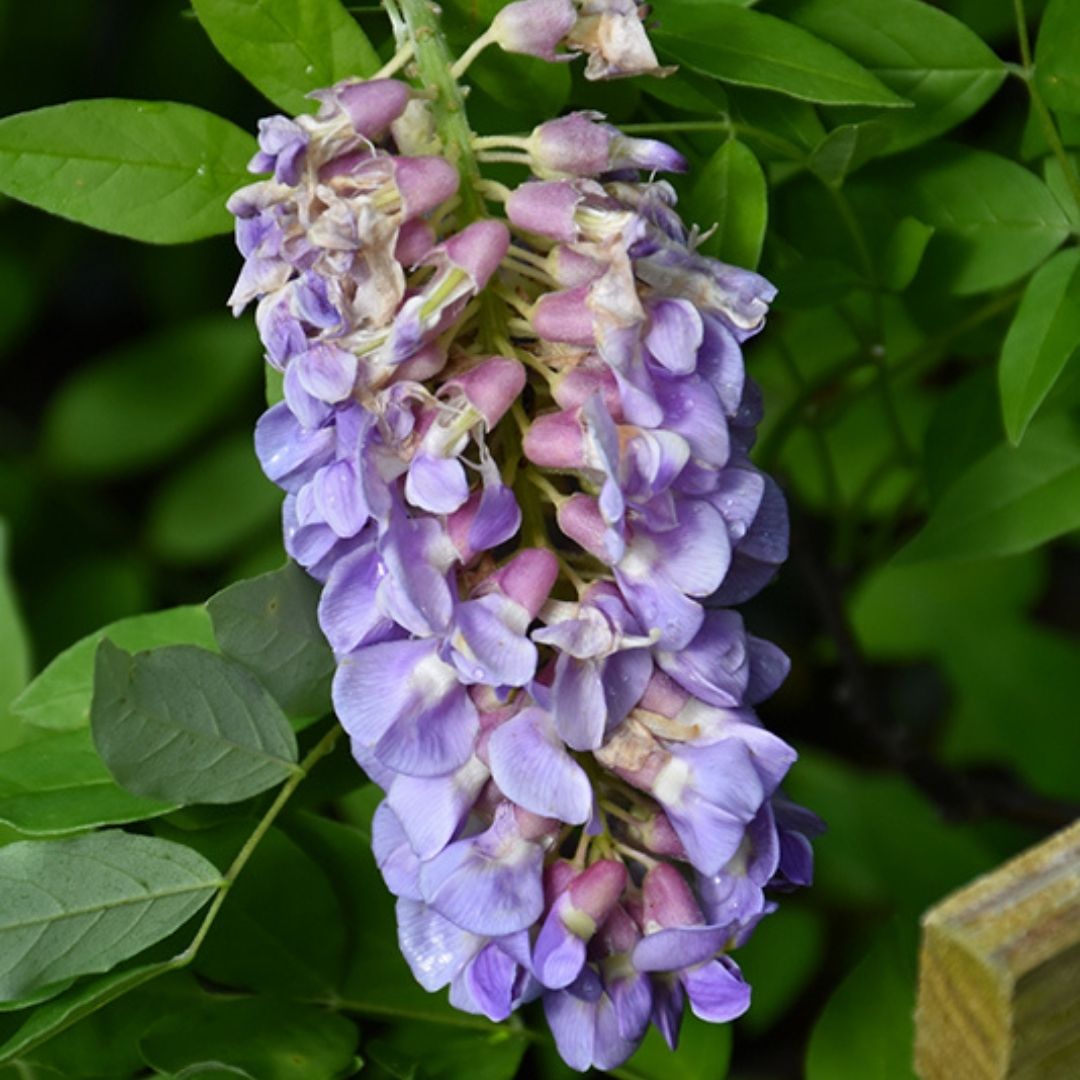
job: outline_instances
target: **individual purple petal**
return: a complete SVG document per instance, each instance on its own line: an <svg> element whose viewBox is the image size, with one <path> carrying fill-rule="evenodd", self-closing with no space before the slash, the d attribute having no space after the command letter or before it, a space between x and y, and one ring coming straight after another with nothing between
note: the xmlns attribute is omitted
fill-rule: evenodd
<svg viewBox="0 0 1080 1080"><path fill-rule="evenodd" d="M333 458L334 444L334 431L328 428L311 431L304 429L284 402L279 402L263 413L255 427L255 450L264 472L270 480L286 490L295 492L314 475L315 471L329 462Z"/></svg>
<svg viewBox="0 0 1080 1080"><path fill-rule="evenodd" d="M337 561L328 578L319 600L318 613L320 627L336 654L346 654L363 645L374 643L389 636L394 629L394 623L380 612L375 603L376 589L382 573L382 562L374 543L369 543Z"/></svg>
<svg viewBox="0 0 1080 1080"><path fill-rule="evenodd" d="M418 777L399 774L388 788L387 803L394 812L419 860L426 860L439 853L454 836L489 776L489 770L474 756L455 772L442 776Z"/></svg>
<svg viewBox="0 0 1080 1080"><path fill-rule="evenodd" d="M771 696L785 680L790 669L790 659L777 645L748 634L747 639L750 662L750 673L745 695L746 702L751 705L758 704Z"/></svg>
<svg viewBox="0 0 1080 1080"><path fill-rule="evenodd" d="M464 682L498 686L522 687L528 684L535 674L538 656L536 647L523 632L527 624L527 615L520 606L500 594L493 593L478 599L463 602L456 607L450 641L453 648L449 658Z"/></svg>
<svg viewBox="0 0 1080 1080"><path fill-rule="evenodd" d="M501 948L499 942L491 942L480 951L456 978L451 989L450 1001L455 1007L486 1016L495 1023L506 1019L521 1001L521 993L528 976L511 956Z"/></svg>
<svg viewBox="0 0 1080 1080"><path fill-rule="evenodd" d="M566 653L560 653L556 662L554 680L552 684L551 712L556 731L562 740L573 749L581 751L596 749L603 741L607 708L600 664L593 659L579 660Z"/></svg>
<svg viewBox="0 0 1080 1080"><path fill-rule="evenodd" d="M616 974L605 972L606 989L612 1002L620 1037L635 1043L644 1036L649 1023L653 1002L652 986L649 976L641 973Z"/></svg>
<svg viewBox="0 0 1080 1080"><path fill-rule="evenodd" d="M637 648L616 653L608 658L603 670L603 686L607 716L607 731L621 723L643 696L653 670L652 657L647 649Z"/></svg>
<svg viewBox="0 0 1080 1080"><path fill-rule="evenodd" d="M478 721L475 709L452 669L438 658L434 640L383 642L362 648L342 660L333 683L334 708L342 724L354 740L372 749L383 764L410 775L431 776L449 772L463 765L472 752Z"/></svg>
<svg viewBox="0 0 1080 1080"><path fill-rule="evenodd" d="M677 1049L684 1006L684 993L681 983L674 975L652 977L653 1003L652 1021L671 1050Z"/></svg>
<svg viewBox="0 0 1080 1080"><path fill-rule="evenodd" d="M750 666L743 620L736 612L727 610L709 610L694 640L677 652L658 649L654 655L658 665L690 694L711 704L724 707L737 706L743 703L750 676Z"/></svg>
<svg viewBox="0 0 1080 1080"><path fill-rule="evenodd" d="M592 810L592 787L585 772L569 755L548 714L539 707L526 709L497 728L490 737L488 748L493 778L501 791L514 802L533 813L574 824L583 824L589 820Z"/></svg>
<svg viewBox="0 0 1080 1080"><path fill-rule="evenodd" d="M512 490L501 482L489 484L485 481L478 508L469 529L468 542L473 551L482 552L494 548L515 536L520 528L522 517L520 508Z"/></svg>
<svg viewBox="0 0 1080 1080"><path fill-rule="evenodd" d="M497 936L515 933L532 925L542 913L544 903L541 876L544 852L542 846L522 838L511 805L502 804L490 829L480 835L452 843L433 859L423 864L420 872L421 886L427 903L460 927L476 933Z"/></svg>
<svg viewBox="0 0 1080 1080"><path fill-rule="evenodd" d="M713 1023L723 1023L732 1020L746 1012L750 1005L751 989L743 979L737 966L729 957L723 956L715 960L684 972L681 977L692 1010L700 1019Z"/></svg>
<svg viewBox="0 0 1080 1080"><path fill-rule="evenodd" d="M390 525L380 550L386 571L379 584L378 599L380 609L405 629L419 636L444 633L448 630L453 610L453 599L445 572L448 563L444 533L438 521L428 518L408 519L397 517Z"/></svg>
<svg viewBox="0 0 1080 1080"><path fill-rule="evenodd" d="M430 906L422 902L401 898L396 903L399 946L415 978L429 993L447 985L484 945L485 938L462 929Z"/></svg>
<svg viewBox="0 0 1080 1080"><path fill-rule="evenodd" d="M728 937L728 932L725 926L683 926L659 930L644 936L634 949L632 957L635 968L640 972L674 971L703 961L714 956L724 945Z"/></svg>
<svg viewBox="0 0 1080 1080"><path fill-rule="evenodd" d="M670 299L658 301L650 307L650 326L645 336L645 343L653 357L666 369L675 375L688 375L697 368L697 352L703 342L704 332L702 319L696 308L686 300Z"/></svg>
<svg viewBox="0 0 1080 1080"><path fill-rule="evenodd" d="M389 890L396 896L418 901L422 899L419 883L419 862L398 819L385 800L377 806L372 819L372 848L376 863Z"/></svg>
<svg viewBox="0 0 1080 1080"><path fill-rule="evenodd" d="M457 458L443 458L424 453L417 453L409 467L405 487L405 495L410 504L431 513L448 514L458 509L468 498L469 486L464 467Z"/></svg>
<svg viewBox="0 0 1080 1080"><path fill-rule="evenodd" d="M312 482L312 489L316 505L321 516L338 537L347 538L355 536L371 518L360 480L350 462L339 460L327 465L316 474Z"/></svg>
<svg viewBox="0 0 1080 1080"><path fill-rule="evenodd" d="M318 343L293 361L303 388L316 399L330 403L337 403L346 400L352 392L357 377L358 361L354 355L327 343Z"/></svg>
<svg viewBox="0 0 1080 1080"><path fill-rule="evenodd" d="M558 912L554 908L543 924L534 946L533 963L536 976L547 989L556 990L567 987L578 977L585 962L586 952L586 941L571 932L558 916Z"/></svg>

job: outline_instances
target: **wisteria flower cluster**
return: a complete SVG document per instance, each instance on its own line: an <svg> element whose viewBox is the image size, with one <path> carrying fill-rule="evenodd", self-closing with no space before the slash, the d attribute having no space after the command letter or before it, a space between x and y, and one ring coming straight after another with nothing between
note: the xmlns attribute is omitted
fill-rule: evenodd
<svg viewBox="0 0 1080 1080"><path fill-rule="evenodd" d="M321 90L317 115L262 120L254 172L269 174L231 199L244 267L230 302L237 313L253 300L268 362L283 375L283 397L257 423L256 448L265 473L283 489L286 550L322 584L319 621L339 660L332 698L357 760L386 794L373 820L374 855L397 902L400 946L418 981L461 1009L497 1020L540 998L561 1055L575 1069L615 1067L634 1051L652 1021L674 1047L685 1002L705 1021L727 1022L747 1009L751 993L730 953L776 905L770 894L809 883L815 818L777 792L796 753L762 726L752 710L785 678L788 660L776 647L749 634L733 607L761 589L787 554L786 507L774 483L748 460L761 400L744 370L741 346L761 329L774 289L761 276L702 257L676 210L673 188L653 175L686 167L672 147L626 136L595 113L576 113L543 123L527 137L475 138L476 158L527 166L529 177L512 189L459 172L432 121L431 94L389 77ZM557 61L585 51L590 79L658 70L633 0L523 0L505 7L480 42ZM470 183L497 214L467 220L461 184Z"/></svg>

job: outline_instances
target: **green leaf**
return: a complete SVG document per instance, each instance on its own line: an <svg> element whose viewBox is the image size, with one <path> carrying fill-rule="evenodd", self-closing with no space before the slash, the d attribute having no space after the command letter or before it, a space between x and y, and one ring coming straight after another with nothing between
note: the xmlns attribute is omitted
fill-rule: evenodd
<svg viewBox="0 0 1080 1080"><path fill-rule="evenodd" d="M171 1080L258 1080L252 1074L243 1069L218 1062L201 1062L187 1066L175 1074L170 1074ZM165 1077L166 1073L157 1075Z"/></svg>
<svg viewBox="0 0 1080 1080"><path fill-rule="evenodd" d="M821 916L795 901L785 899L776 913L768 918L746 945L738 950L736 958L753 991L750 1010L739 1020L739 1026L755 1034L765 1031L781 1018L815 976L825 953L825 926Z"/></svg>
<svg viewBox="0 0 1080 1080"><path fill-rule="evenodd" d="M274 104L292 115L313 110L313 102L304 95L350 77L370 77L382 65L360 26L338 0L192 0L193 11L220 54Z"/></svg>
<svg viewBox="0 0 1080 1080"><path fill-rule="evenodd" d="M256 148L253 138L225 119L192 106L174 103L102 99L60 104L0 119L0 193L85 225L150 243L181 243L232 231L232 220L224 205L232 191L252 180L245 167Z"/></svg>
<svg viewBox="0 0 1080 1080"><path fill-rule="evenodd" d="M974 829L944 821L939 813L904 777L873 772L865 766L852 767L823 754L805 750L784 785L789 796L824 818L828 831L814 841L815 868L814 901L847 910L861 906L900 912L913 919L936 898L992 867L1001 857L989 848Z"/></svg>
<svg viewBox="0 0 1080 1080"><path fill-rule="evenodd" d="M352 1062L358 1039L356 1028L342 1016L310 1006L270 998L230 999L217 997L166 1016L143 1037L139 1045L146 1060L157 1069L172 1071L209 1060L240 1068L264 1080L308 1080L341 1076Z"/></svg>
<svg viewBox="0 0 1080 1080"><path fill-rule="evenodd" d="M418 1080L513 1080L527 1045L524 1035L502 1026L489 1032L450 1032L420 1025L397 1025L364 1046L364 1055L398 1079L411 1078Z"/></svg>
<svg viewBox="0 0 1080 1080"><path fill-rule="evenodd" d="M814 150L809 163L811 170L829 185L837 186L850 174L887 148L891 138L889 128L878 120L855 124L846 124L832 130Z"/></svg>
<svg viewBox="0 0 1080 1080"><path fill-rule="evenodd" d="M250 434L240 432L213 447L170 476L156 495L149 509L148 533L151 546L165 560L180 563L209 562L227 555L246 540L280 517L281 492L263 475L255 455Z"/></svg>
<svg viewBox="0 0 1080 1080"><path fill-rule="evenodd" d="M106 637L123 648L133 651L175 644L193 644L213 649L215 642L209 617L203 605L190 605L119 620L82 639L57 656L12 704L12 711L30 725L53 730L71 730L89 725L94 669L94 655L100 642Z"/></svg>
<svg viewBox="0 0 1080 1080"><path fill-rule="evenodd" d="M176 807L130 794L115 784L94 748L88 730L53 733L0 753L0 821L30 836L55 835L108 824L120 824L142 820L168 812Z"/></svg>
<svg viewBox="0 0 1080 1080"><path fill-rule="evenodd" d="M1013 445L1019 444L1030 422L1080 343L1080 250L1072 248L1060 252L1040 268L1029 281L1002 348L999 370L999 385L1006 432Z"/></svg>
<svg viewBox="0 0 1080 1080"><path fill-rule="evenodd" d="M764 173L754 154L745 144L729 138L700 170L687 202L690 217L707 230L715 224L715 230L701 246L702 252L739 266L756 267L760 257L768 216L767 184Z"/></svg>
<svg viewBox="0 0 1080 1080"><path fill-rule="evenodd" d="M45 451L54 468L75 476L113 475L141 470L168 458L214 423L258 376L258 341L252 326L221 316L215 316L158 333L84 365L65 383L49 405L45 420Z"/></svg>
<svg viewBox="0 0 1080 1080"><path fill-rule="evenodd" d="M682 1022L678 1050L673 1054L656 1028L651 1026L643 1043L633 1056L621 1067L611 1071L611 1075L623 1080L669 1080L675 1074L682 1080L722 1080L727 1074L731 1055L732 1031L730 1024L711 1024L698 1019L687 1010Z"/></svg>
<svg viewBox="0 0 1080 1080"><path fill-rule="evenodd" d="M340 983L345 960L345 929L341 906L322 868L285 834L272 828L261 840L244 872L233 886L196 959L196 971L218 984L299 999L333 1000ZM250 832L250 824L245 822L192 833L191 844L218 865L226 865Z"/></svg>
<svg viewBox="0 0 1080 1080"><path fill-rule="evenodd" d="M896 557L902 563L936 560L967 560L1024 552L1080 527L1080 439L1073 421L1066 415L1053 415L1032 425L1020 447L997 446L972 466L945 492L925 527Z"/></svg>
<svg viewBox="0 0 1080 1080"><path fill-rule="evenodd" d="M830 998L813 1031L808 1050L806 1080L915 1080L912 1062L914 1035L916 928L912 919L892 925L877 935L878 939Z"/></svg>
<svg viewBox="0 0 1080 1080"><path fill-rule="evenodd" d="M915 146L948 131L977 111L996 91L1005 78L1005 66L992 50L962 21L920 0L787 0L772 10L847 53L899 95L914 103L915 108L883 117L880 122L890 135L887 151L893 153Z"/></svg>
<svg viewBox="0 0 1080 1080"><path fill-rule="evenodd" d="M684 66L723 81L777 91L804 100L832 104L896 107L909 104L854 60L812 34L772 16L723 4L702 5L681 0L670 0L664 6L661 23L649 33L657 48Z"/></svg>
<svg viewBox="0 0 1080 1080"><path fill-rule="evenodd" d="M1080 13L1074 0L1050 0L1042 19L1035 51L1035 78L1039 90L1050 107L1068 113L1080 113Z"/></svg>
<svg viewBox="0 0 1080 1080"><path fill-rule="evenodd" d="M6 718L9 705L26 685L30 675L30 651L28 639L16 598L14 586L8 571L7 542L7 525L0 517L0 722Z"/></svg>
<svg viewBox="0 0 1080 1080"><path fill-rule="evenodd" d="M296 738L276 701L247 669L207 650L185 645L168 646L132 656L105 638L96 653L91 725L95 746L116 780L130 792L182 804L239 802L283 781L296 770Z"/></svg>
<svg viewBox="0 0 1080 1080"><path fill-rule="evenodd" d="M63 840L19 842L0 848L0 997L16 998L67 976L103 972L169 935L203 906L222 882L219 873L208 861L184 846L155 838L111 830Z"/></svg>
<svg viewBox="0 0 1080 1080"><path fill-rule="evenodd" d="M948 266L953 291L959 294L975 293L1012 283L1036 267L1061 244L1070 232L1069 222L1056 200L1039 178L1013 161L988 152L939 145L925 159L925 166L905 176L912 215L939 230L933 248L938 262ZM882 182L882 198L896 197Z"/></svg>
<svg viewBox="0 0 1080 1080"><path fill-rule="evenodd" d="M175 968L171 961L144 965L117 972L86 982L82 982L35 1009L0 1045L0 1063L5 1063L29 1053L70 1026L133 989Z"/></svg>
<svg viewBox="0 0 1080 1080"><path fill-rule="evenodd" d="M335 668L334 657L319 628L317 613L320 586L292 562L279 569L247 581L237 582L210 599L207 606L222 653L253 670L289 715L321 714L329 709L329 687Z"/></svg>
<svg viewBox="0 0 1080 1080"><path fill-rule="evenodd" d="M881 273L882 285L899 293L909 286L917 274L927 247L935 229L913 217L904 217L897 224L887 241L881 255Z"/></svg>

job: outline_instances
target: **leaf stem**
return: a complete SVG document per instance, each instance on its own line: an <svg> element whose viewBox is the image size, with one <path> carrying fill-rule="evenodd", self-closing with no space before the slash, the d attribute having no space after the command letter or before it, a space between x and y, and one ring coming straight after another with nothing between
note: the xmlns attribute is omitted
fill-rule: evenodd
<svg viewBox="0 0 1080 1080"><path fill-rule="evenodd" d="M1063 143L1051 113L1042 96L1035 78L1035 68L1028 29L1024 0L1014 0L1014 10L1022 65L1021 76L1028 89L1032 104L1051 152L1060 164L1077 212L1080 213L1080 179Z"/></svg>
<svg viewBox="0 0 1080 1080"><path fill-rule="evenodd" d="M330 753L343 733L341 726L337 722L309 752L299 764L297 770L281 788L268 808L231 863L195 936L187 948L174 959L173 963L178 967L186 965L193 960L206 937L231 887L276 819L299 785L308 775L316 763Z"/></svg>

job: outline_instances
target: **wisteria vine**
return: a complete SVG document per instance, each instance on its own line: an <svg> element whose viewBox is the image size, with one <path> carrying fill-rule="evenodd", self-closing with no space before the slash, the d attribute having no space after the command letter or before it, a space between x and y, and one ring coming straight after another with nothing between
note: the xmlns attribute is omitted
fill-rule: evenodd
<svg viewBox="0 0 1080 1080"><path fill-rule="evenodd" d="M730 953L776 905L770 894L810 883L816 818L777 791L796 754L751 711L784 680L789 662L776 646L748 634L734 606L758 592L787 555L787 515L778 487L749 461L761 399L744 371L741 346L761 328L775 289L759 275L705 258L675 209L674 189L653 174L684 170L685 160L665 143L627 137L597 114L579 112L543 123L527 137L471 136L457 81L486 45L556 61L586 53L588 78L661 73L633 0L521 0L502 9L487 32L453 65L422 3L393 10L402 50L382 74L320 90L318 115L263 119L252 172L269 174L231 199L244 266L230 301L236 314L252 301L268 362L283 375L283 398L258 421L255 446L266 474L284 490L285 549L322 584L319 622L339 661L332 697L357 761L386 794L373 819L374 854L397 904L400 946L418 981L429 991L449 986L453 1005L498 1021L539 997L562 1057L576 1069L616 1067L636 1049L651 1021L674 1047L685 1002L706 1021L727 1022L747 1009L751 993ZM530 176L511 190L478 172L486 161L524 165ZM420 88L388 76L419 71ZM425 66L441 65L438 86L424 79Z"/></svg>

